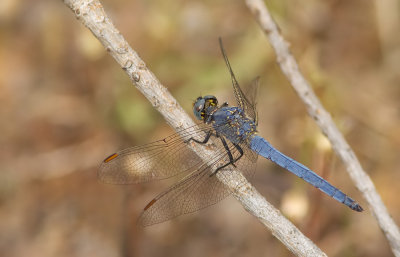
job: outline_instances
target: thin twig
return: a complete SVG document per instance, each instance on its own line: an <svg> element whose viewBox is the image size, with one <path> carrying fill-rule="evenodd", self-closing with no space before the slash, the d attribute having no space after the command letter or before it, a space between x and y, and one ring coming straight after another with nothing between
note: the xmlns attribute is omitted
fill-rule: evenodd
<svg viewBox="0 0 400 257"><path fill-rule="evenodd" d="M374 186L373 182L363 169L355 154L334 123L330 115L324 108L312 90L309 84L299 70L298 66L293 56L290 52L287 43L280 33L278 27L272 18L264 2L260 0L245 0L246 4L253 14L268 38L277 55L277 60L283 72L289 81L306 106L309 114L316 122L322 131L330 141L336 154L342 159L351 178L356 186L361 192L368 203L369 207L388 240L395 256L400 256L400 234L399 229L388 213L388 212Z"/></svg>
<svg viewBox="0 0 400 257"><path fill-rule="evenodd" d="M95 36L126 72L135 86L151 103L164 117L169 124L177 131L183 128L187 128L194 124L193 122L170 94L165 87L163 87L151 71L147 68L145 64L131 48L120 33L114 26L99 1L77 0L64 0L64 3L73 11L76 16L86 27L90 29ZM233 190L233 195L241 202L245 209L254 215L265 225L271 230L273 235L286 245L288 249L298 256L327 256L313 242L306 237L276 209L270 204L247 182L241 173L236 171L232 175L228 180L216 175L221 181ZM195 148L197 154L203 158L206 156L201 149Z"/></svg>

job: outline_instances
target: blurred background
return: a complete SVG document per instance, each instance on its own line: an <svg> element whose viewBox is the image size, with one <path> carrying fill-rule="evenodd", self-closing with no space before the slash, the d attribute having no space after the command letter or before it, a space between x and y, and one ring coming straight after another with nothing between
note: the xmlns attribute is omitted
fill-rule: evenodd
<svg viewBox="0 0 400 257"><path fill-rule="evenodd" d="M290 252L231 197L210 208L144 229L137 226L136 221L145 204L175 181L171 180L137 185L117 186L102 184L97 180L96 171L104 158L117 150L154 141L174 132L130 82L127 76L93 36L61 1L41 1L1 0L0 8L0 256L291 256ZM239 82L245 88L255 76L261 75L260 91L258 96L259 132L277 148L311 168L360 202L366 211L358 214L331 199L288 172L265 160L259 160L256 175L252 182L263 195L330 256L392 256L388 243L371 215L366 203L351 181L341 162L332 152L330 146L277 66L274 54L267 40L242 1L216 1L106 0L103 5L117 27L162 83L192 116L192 103L199 95L214 94L222 101L234 103L229 75L219 51L218 36L222 37L230 60ZM369 173L395 222L400 225L399 179L400 119L400 3L395 0L367 1L363 0L291 1L272 0L266 2L288 42L304 74Z"/></svg>

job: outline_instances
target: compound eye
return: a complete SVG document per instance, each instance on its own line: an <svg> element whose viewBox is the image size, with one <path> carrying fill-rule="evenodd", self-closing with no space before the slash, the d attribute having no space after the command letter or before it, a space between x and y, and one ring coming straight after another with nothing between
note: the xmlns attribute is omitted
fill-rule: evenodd
<svg viewBox="0 0 400 257"><path fill-rule="evenodd" d="M197 112L199 112L203 109L203 105L199 105L196 109Z"/></svg>
<svg viewBox="0 0 400 257"><path fill-rule="evenodd" d="M203 98L207 101L205 102L209 103L211 106L215 106L218 105L218 102L216 97L211 95L208 95Z"/></svg>

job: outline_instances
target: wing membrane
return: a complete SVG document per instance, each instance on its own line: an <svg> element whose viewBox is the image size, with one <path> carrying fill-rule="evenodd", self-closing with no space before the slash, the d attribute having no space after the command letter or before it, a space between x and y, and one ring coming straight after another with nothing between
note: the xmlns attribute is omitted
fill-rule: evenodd
<svg viewBox="0 0 400 257"><path fill-rule="evenodd" d="M250 117L252 117L256 125L258 125L258 121L257 102L257 98L259 86L259 82L260 78L258 75L251 83L246 92L246 97L247 101L246 106L247 110L244 112Z"/></svg>
<svg viewBox="0 0 400 257"><path fill-rule="evenodd" d="M250 99L247 98L241 89L238 82L237 81L232 69L229 61L224 49L221 38L219 38L219 42L222 54L224 58L226 64L230 73L235 97L239 107L243 109L246 115L250 118L257 124L258 120L256 108L255 99L258 87L259 82L259 78L258 77L254 80L250 87L251 94L250 95Z"/></svg>
<svg viewBox="0 0 400 257"><path fill-rule="evenodd" d="M101 165L98 174L99 179L105 183L116 184L131 184L144 182L153 180L164 179L192 169L194 167L202 164L202 160L186 145L185 141L192 137L200 140L204 139L206 132L210 130L210 127L206 125L196 125L158 141L148 144L123 150L116 153L105 159Z"/></svg>
<svg viewBox="0 0 400 257"><path fill-rule="evenodd" d="M152 200L144 209L138 222L143 226L147 226L163 222L178 216L199 210L216 203L230 195L231 191L215 176L209 176L218 166L229 162L229 158L225 149L219 139L214 139L218 149L214 156L213 163L209 165L205 163L199 166L191 173ZM248 178L252 178L255 169L257 154L249 149L246 145L241 145L244 154L240 160L235 163L238 169ZM235 146L229 142L228 145L234 159L241 155ZM223 176L231 177L231 171L229 167L217 171Z"/></svg>

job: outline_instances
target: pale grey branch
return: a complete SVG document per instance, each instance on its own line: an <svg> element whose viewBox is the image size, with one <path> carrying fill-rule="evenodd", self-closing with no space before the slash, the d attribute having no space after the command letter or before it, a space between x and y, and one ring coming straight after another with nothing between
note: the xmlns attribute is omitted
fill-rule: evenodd
<svg viewBox="0 0 400 257"><path fill-rule="evenodd" d="M378 223L388 240L395 256L400 256L400 234L399 229L389 214L379 194L378 194L372 181L363 169L355 154L334 123L330 115L324 108L314 93L309 84L299 70L298 66L293 56L290 52L287 43L280 33L278 27L272 18L264 2L260 0L245 0L246 4L253 14L261 27L267 36L277 56L277 61L286 77L287 77L291 84L306 106L309 114L316 122L322 131L330 141L334 150L344 163L349 174L357 188L361 191Z"/></svg>
<svg viewBox="0 0 400 257"><path fill-rule="evenodd" d="M120 33L114 26L99 1L79 0L64 0L64 3L73 11L76 16L86 27L90 29L95 36L126 72L135 86L152 104L164 117L169 124L176 130L189 127L194 124L193 122L167 90L157 79L144 63L128 44ZM313 242L306 237L276 209L270 204L248 183L240 172L234 172L232 176L229 180L225 179L222 182L234 189L234 195L242 204L247 210L255 216L272 231L273 235L286 245L288 249L298 256L326 256ZM195 148L200 157L206 158L209 153L205 153L202 149ZM243 185L239 187L236 185Z"/></svg>

